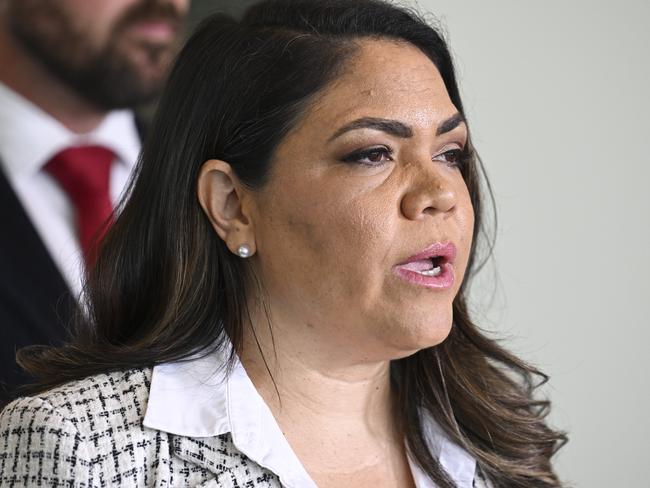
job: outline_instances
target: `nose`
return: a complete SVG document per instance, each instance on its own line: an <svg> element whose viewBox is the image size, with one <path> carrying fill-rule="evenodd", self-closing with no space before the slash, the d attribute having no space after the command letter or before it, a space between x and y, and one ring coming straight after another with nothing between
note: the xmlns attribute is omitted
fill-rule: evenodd
<svg viewBox="0 0 650 488"><path fill-rule="evenodd" d="M427 215L434 215L440 213L445 214L453 211L457 203L457 192L450 177L444 175L444 169L436 169L429 167L415 175L413 184L403 196L401 203L401 211L404 216L411 220L418 220Z"/></svg>

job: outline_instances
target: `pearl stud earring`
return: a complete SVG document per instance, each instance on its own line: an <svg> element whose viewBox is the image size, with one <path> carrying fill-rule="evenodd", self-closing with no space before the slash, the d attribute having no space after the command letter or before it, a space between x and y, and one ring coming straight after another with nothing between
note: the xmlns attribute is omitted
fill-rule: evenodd
<svg viewBox="0 0 650 488"><path fill-rule="evenodd" d="M243 244L238 247L237 252L238 256L242 258L246 258L250 256L251 255L251 251L249 247L247 245Z"/></svg>

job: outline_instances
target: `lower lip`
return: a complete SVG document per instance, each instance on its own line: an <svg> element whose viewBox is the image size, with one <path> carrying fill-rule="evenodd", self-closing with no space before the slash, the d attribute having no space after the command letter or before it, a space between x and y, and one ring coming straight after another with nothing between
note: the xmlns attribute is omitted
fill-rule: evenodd
<svg viewBox="0 0 650 488"><path fill-rule="evenodd" d="M414 284L425 287L435 289L448 289L452 287L454 283L454 274L453 265L450 263L444 263L441 267L441 273L436 276L426 276L414 271L397 266L394 271L403 279Z"/></svg>
<svg viewBox="0 0 650 488"><path fill-rule="evenodd" d="M169 42L175 38L176 30L171 23L162 21L146 21L134 24L130 29L131 33L137 37L145 39L151 42Z"/></svg>

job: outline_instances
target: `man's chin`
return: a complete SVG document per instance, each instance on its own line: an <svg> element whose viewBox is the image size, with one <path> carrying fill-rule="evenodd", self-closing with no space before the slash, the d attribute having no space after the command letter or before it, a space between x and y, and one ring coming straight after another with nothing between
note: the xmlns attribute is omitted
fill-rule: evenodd
<svg viewBox="0 0 650 488"><path fill-rule="evenodd" d="M137 49L132 49L127 53L112 52L110 62L102 61L103 66L108 66L108 69L89 70L86 75L79 77L77 89L96 105L104 109L118 109L131 107L148 103L154 100L159 94L165 79L169 63L168 59L163 59L158 55L152 58L151 50L141 47Z"/></svg>
<svg viewBox="0 0 650 488"><path fill-rule="evenodd" d="M132 38L126 38L118 45L114 49L111 55L116 61L121 59L121 63L129 65L132 71L142 73L142 79L162 80L173 58L174 51L172 45L167 43L163 44L152 42L148 42Z"/></svg>

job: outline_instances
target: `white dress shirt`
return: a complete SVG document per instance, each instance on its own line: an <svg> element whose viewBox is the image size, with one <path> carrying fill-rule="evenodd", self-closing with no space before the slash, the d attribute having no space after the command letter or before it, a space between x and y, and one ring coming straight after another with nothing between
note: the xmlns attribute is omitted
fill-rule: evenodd
<svg viewBox="0 0 650 488"><path fill-rule="evenodd" d="M0 82L0 158L4 172L58 268L75 296L80 293L83 273L83 259L76 233L75 210L66 193L42 167L56 154L67 147L82 145L100 145L111 149L117 156L111 168L110 181L110 192L113 203L117 202L128 181L129 176L138 156L141 144L132 111L124 110L110 112L96 129L87 134L75 134L41 109Z"/></svg>
<svg viewBox="0 0 650 488"><path fill-rule="evenodd" d="M284 436L272 413L252 383L238 358L229 374L224 367L229 351L220 351L199 359L155 366L153 370L149 398L143 423L147 427L176 435L192 437L211 437L230 433L235 447L247 457L276 474L286 488L317 488L315 484L301 463ZM426 416L424 425L427 441L432 452L439 460L442 466L459 488L472 488L476 467L476 460L448 438L434 420ZM434 484L414 462L409 459L412 474L417 488L436 488Z"/></svg>

